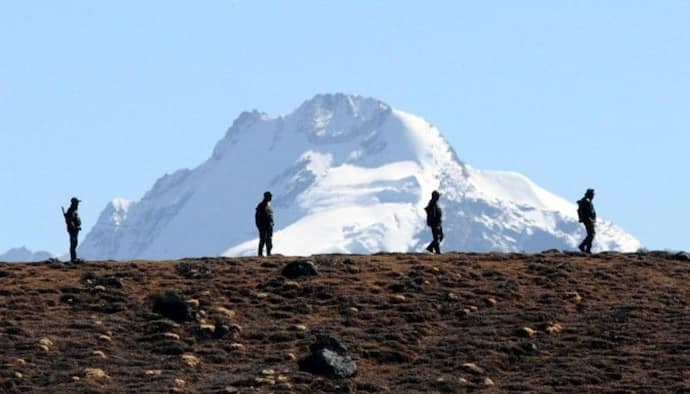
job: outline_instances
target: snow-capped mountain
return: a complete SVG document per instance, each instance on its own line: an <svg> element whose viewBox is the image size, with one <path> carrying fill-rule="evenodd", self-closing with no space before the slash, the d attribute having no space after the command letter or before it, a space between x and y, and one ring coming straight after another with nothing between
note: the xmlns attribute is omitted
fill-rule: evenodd
<svg viewBox="0 0 690 394"><path fill-rule="evenodd" d="M13 248L9 250L3 254L0 254L0 262L31 262L44 261L49 259L53 257L49 252L41 251L33 252L25 247L23 246L21 247Z"/></svg>
<svg viewBox="0 0 690 394"><path fill-rule="evenodd" d="M440 190L446 238L442 250L483 251L538 251L551 248L573 249L584 235L576 216L576 205L545 190L518 173L478 170L462 162L437 129L421 118L393 108L375 99L336 94L316 96L286 116L272 117L256 111L242 113L217 144L210 158L193 170L184 169L163 177L136 203L117 198L108 205L80 248L80 256L91 259L173 258L209 255L246 255L256 253L257 235L254 223L254 209L267 189L272 192L276 223L274 234L274 253L301 255L320 253L368 253L382 251L422 251L430 237L423 210L433 190ZM594 249L632 251L641 247L640 242L610 222L599 221Z"/></svg>

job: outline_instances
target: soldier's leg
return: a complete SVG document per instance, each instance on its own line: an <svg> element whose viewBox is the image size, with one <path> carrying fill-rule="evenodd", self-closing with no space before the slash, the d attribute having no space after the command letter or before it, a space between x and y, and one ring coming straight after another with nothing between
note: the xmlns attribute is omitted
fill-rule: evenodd
<svg viewBox="0 0 690 394"><path fill-rule="evenodd" d="M586 226L587 236L585 239L584 246L587 253L591 253L592 244L595 234L595 232L594 223L587 223Z"/></svg>
<svg viewBox="0 0 690 394"><path fill-rule="evenodd" d="M585 237L578 246L578 248L581 252L586 253L586 246L587 237ZM587 226L585 223L585 228L587 232Z"/></svg>
<svg viewBox="0 0 690 394"><path fill-rule="evenodd" d="M433 243L433 249L436 254L440 254L440 240L442 235L442 231L441 227L434 227L433 229L432 227Z"/></svg>
<svg viewBox="0 0 690 394"><path fill-rule="evenodd" d="M426 248L426 250L432 253L434 252L434 244L435 240L434 233L434 229L433 227L431 228L432 232L432 240L428 245Z"/></svg>
<svg viewBox="0 0 690 394"><path fill-rule="evenodd" d="M272 247L272 238L273 232L272 228L269 228L266 232L265 243L266 241L266 248L267 256L269 256L271 255Z"/></svg>
<svg viewBox="0 0 690 394"><path fill-rule="evenodd" d="M76 250L77 246L77 234L71 233L70 233L70 260L73 262L77 260Z"/></svg>
<svg viewBox="0 0 690 394"><path fill-rule="evenodd" d="M258 256L263 256L263 250L265 242L265 231L264 231L260 229L259 232L259 239L258 252Z"/></svg>

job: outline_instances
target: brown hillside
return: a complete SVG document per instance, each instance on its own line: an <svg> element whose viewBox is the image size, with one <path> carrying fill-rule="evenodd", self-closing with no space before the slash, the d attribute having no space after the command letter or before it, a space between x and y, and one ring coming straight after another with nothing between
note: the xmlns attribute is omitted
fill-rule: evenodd
<svg viewBox="0 0 690 394"><path fill-rule="evenodd" d="M324 255L310 257L320 271L318 276L288 280L280 275L285 264L298 258L277 256L269 258L206 258L159 262L99 262L76 265L50 264L0 264L0 391L53 393L224 392L523 392L690 391L690 263L677 256L662 253L632 254L605 253L590 257L554 252L532 255L510 254L446 254L439 256L414 254ZM299 371L298 360L305 356L317 333L339 337L352 353L358 367L357 375L340 381ZM197 320L177 323L152 312L153 294L176 290L197 312Z"/></svg>

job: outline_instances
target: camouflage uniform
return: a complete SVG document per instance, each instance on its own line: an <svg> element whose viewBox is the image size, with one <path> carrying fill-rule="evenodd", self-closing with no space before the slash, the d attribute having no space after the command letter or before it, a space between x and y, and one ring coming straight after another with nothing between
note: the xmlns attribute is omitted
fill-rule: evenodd
<svg viewBox="0 0 690 394"><path fill-rule="evenodd" d="M77 211L80 200L72 197L70 206L65 214L65 219L67 227L67 231L69 235L70 243L70 259L72 263L78 261L77 256L76 250L78 245L78 235L81 228L81 220Z"/></svg>
<svg viewBox="0 0 690 394"><path fill-rule="evenodd" d="M271 255L272 245L273 225L274 227L273 210L271 204L272 194L269 192L264 193L264 199L256 206L255 220L259 235L258 256L263 256L263 249L265 244L267 257Z"/></svg>
<svg viewBox="0 0 690 394"><path fill-rule="evenodd" d="M578 247L583 253L591 253L592 242L595 236L595 231L596 213L592 201L594 194L594 189L588 189L584 197L578 201L578 211L579 221L584 224L587 235Z"/></svg>
<svg viewBox="0 0 690 394"><path fill-rule="evenodd" d="M443 240L444 236L442 228L442 211L437 203L440 196L439 192L433 191L431 199L425 209L427 216L427 224L431 229L433 239L426 249L428 251L436 254L440 254L440 242Z"/></svg>

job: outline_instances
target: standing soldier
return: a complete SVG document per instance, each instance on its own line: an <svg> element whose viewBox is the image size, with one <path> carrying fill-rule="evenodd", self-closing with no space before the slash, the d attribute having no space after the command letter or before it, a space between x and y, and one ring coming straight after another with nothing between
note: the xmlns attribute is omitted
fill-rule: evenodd
<svg viewBox="0 0 690 394"><path fill-rule="evenodd" d="M431 243L427 246L426 250L432 253L440 254L440 243L444 237L442 227L442 212L437 203L441 194L437 191L433 191L431 199L425 209L427 217L427 225L431 228L433 239Z"/></svg>
<svg viewBox="0 0 690 394"><path fill-rule="evenodd" d="M271 205L272 195L269 191L265 191L263 200L256 206L255 220L259 235L258 256L263 256L263 252L264 244L266 247L266 252L267 256L271 256L272 244L272 239L274 222L273 215L273 210Z"/></svg>
<svg viewBox="0 0 690 394"><path fill-rule="evenodd" d="M81 221L77 211L80 200L75 197L71 198L71 204L67 211L62 208L63 214L65 219L70 240L70 262L75 263L81 261L77 257L76 251L78 243L78 234L81 229Z"/></svg>
<svg viewBox="0 0 690 394"><path fill-rule="evenodd" d="M594 189L587 189L583 198L577 201L578 205L578 216L579 220L585 227L587 235L578 247L582 253L590 254L593 240L595 235L595 231L596 213L592 201L594 197Z"/></svg>

